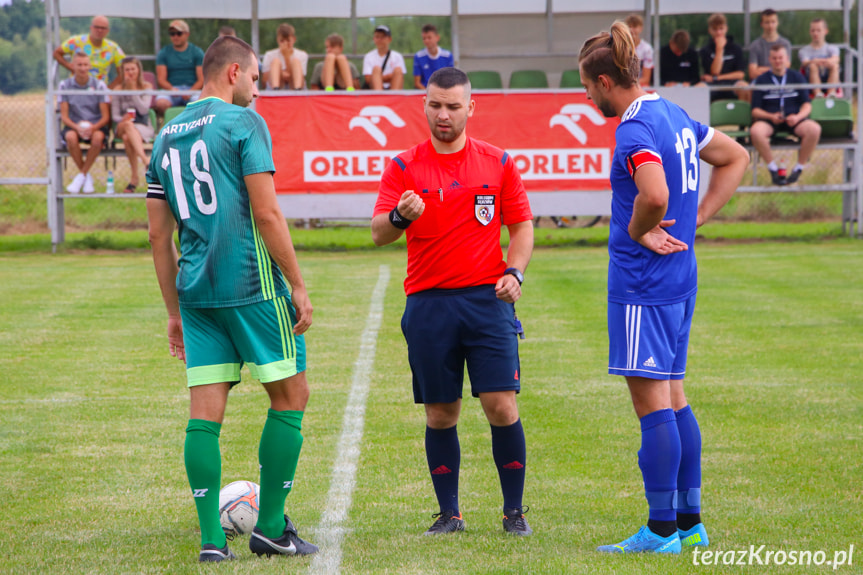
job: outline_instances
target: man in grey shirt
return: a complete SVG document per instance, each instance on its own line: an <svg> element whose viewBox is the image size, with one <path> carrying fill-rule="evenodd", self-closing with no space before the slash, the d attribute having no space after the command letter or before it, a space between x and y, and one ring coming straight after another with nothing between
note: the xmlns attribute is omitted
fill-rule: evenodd
<svg viewBox="0 0 863 575"><path fill-rule="evenodd" d="M761 12L760 19L760 25L762 29L762 35L751 43L748 48L749 52L749 59L748 74L750 81L771 70L770 63L770 51L774 44L783 44L788 54L791 54L791 43L785 38L780 36L778 32L779 19L776 11L768 8Z"/></svg>
<svg viewBox="0 0 863 575"><path fill-rule="evenodd" d="M815 84L839 82L839 48L825 41L828 31L827 24L823 18L816 18L811 21L809 30L812 41L810 45L805 46L799 50L799 56L802 66L804 75L808 78L809 82ZM836 96L837 88L828 88L826 92L827 97ZM814 90L814 96L819 97L826 95L820 88Z"/></svg>

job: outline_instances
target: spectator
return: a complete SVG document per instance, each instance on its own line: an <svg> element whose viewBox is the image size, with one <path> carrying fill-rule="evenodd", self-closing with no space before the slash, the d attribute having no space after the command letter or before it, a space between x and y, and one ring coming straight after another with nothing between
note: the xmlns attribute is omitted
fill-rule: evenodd
<svg viewBox="0 0 863 575"><path fill-rule="evenodd" d="M404 78L407 73L404 59L400 53L390 49L392 38L390 27L384 25L378 25L374 32L374 42L377 47L366 54L363 61L363 72L366 88L374 90L381 90L385 89L400 90L404 88Z"/></svg>
<svg viewBox="0 0 863 575"><path fill-rule="evenodd" d="M312 90L319 90L332 91L336 89L351 91L360 87L359 72L354 64L350 62L343 53L344 41L342 36L338 34L330 34L325 40L325 57L323 61L316 64L310 80L310 86Z"/></svg>
<svg viewBox="0 0 863 575"><path fill-rule="evenodd" d="M262 77L264 84L270 89L279 89L283 87L299 90L305 87L305 76L307 72L308 55L305 51L294 48L296 37L294 26L284 23L277 28L277 38L278 48L265 52L262 66L263 70Z"/></svg>
<svg viewBox="0 0 863 575"><path fill-rule="evenodd" d="M436 27L432 24L425 24L422 29L422 38L425 48L417 52L414 56L414 63L413 67L414 77L414 87L417 89L425 89L429 78L433 72L439 69L447 67L454 67L454 60L451 52L439 47L440 36Z"/></svg>
<svg viewBox="0 0 863 575"><path fill-rule="evenodd" d="M109 100L105 83L90 74L91 62L88 54L82 51L74 52L71 63L75 74L59 84L59 90L78 90L83 94L59 95L61 120L64 126L61 133L66 146L79 172L65 190L70 193L89 193L94 192L94 182L89 171L102 149L108 132L110 119ZM81 142L89 143L90 147L85 160L80 146Z"/></svg>
<svg viewBox="0 0 863 575"><path fill-rule="evenodd" d="M228 36L237 37L236 30L231 26L226 25L219 28L218 37Z"/></svg>
<svg viewBox="0 0 863 575"><path fill-rule="evenodd" d="M734 42L733 37L727 35L728 28L726 17L720 13L715 13L709 17L708 22L709 41L700 51L701 63L703 70L702 80L709 86L725 85L730 86L746 86L744 69L745 65L744 56L742 47ZM729 91L711 91L711 101L722 99L732 99L737 98L748 102L751 98L751 92L747 90L739 90L735 92Z"/></svg>
<svg viewBox="0 0 863 575"><path fill-rule="evenodd" d="M644 25L643 19L639 14L633 13L628 16L625 21L630 30L636 49L636 54L640 63L640 70L639 82L641 86L651 86L652 73L654 66L654 51L652 46L641 38Z"/></svg>
<svg viewBox="0 0 863 575"><path fill-rule="evenodd" d="M116 87L123 80L119 71L120 62L125 56L123 50L114 42L106 38L110 27L108 18L100 15L93 18L91 22L89 34L72 36L55 49L53 55L56 61L74 74L75 72L73 64L65 59L66 55L72 55L81 50L89 57L91 65L90 73L107 84L110 68L112 64L119 70L110 88Z"/></svg>
<svg viewBox="0 0 863 575"><path fill-rule="evenodd" d="M660 54L660 72L662 76L662 82L664 86L673 86L677 85L688 86L693 86L699 82L698 54L690 45L690 37L688 32L684 30L678 30L673 33L667 46L662 47Z"/></svg>
<svg viewBox="0 0 863 575"><path fill-rule="evenodd" d="M768 90L755 90L752 96L752 113L753 121L750 131L751 142L768 165L772 181L776 185L792 184L798 180L820 138L821 128L818 123L808 118L811 108L808 91L804 89L786 88L785 85L806 84L806 79L798 71L789 69L788 53L784 45L777 43L771 48L770 55L771 69L754 80L754 86L774 86ZM800 139L800 148L798 154L798 163L787 177L779 169L773 158L770 146L770 137L778 131L789 131Z"/></svg>
<svg viewBox="0 0 863 575"><path fill-rule="evenodd" d="M780 44L785 47L789 60L791 52L791 44L787 39L779 35L778 30L779 21L777 11L768 8L761 12L760 23L762 30L762 35L751 43L749 47L749 65L748 70L750 80L754 80L772 69L770 52L774 45Z"/></svg>
<svg viewBox="0 0 863 575"><path fill-rule="evenodd" d="M168 27L171 44L162 48L157 56L156 65L157 82L160 89L173 91L184 90L199 90L203 84L203 77L202 66L204 53L202 49L189 42L190 28L184 20L173 20ZM163 114L170 106L185 106L188 101L195 100L194 96L186 95L182 96L158 95L154 107L159 114Z"/></svg>
<svg viewBox="0 0 863 575"><path fill-rule="evenodd" d="M145 94L116 94L111 97L111 110L115 136L122 139L131 170L130 181L124 191L130 193L134 193L139 182L138 171L138 158L147 166L149 162L144 151L144 142L153 140L154 134L154 129L150 122L149 112L152 96ZM141 62L136 57L127 57L122 62L122 82L120 86L120 90L153 90L153 86L144 80Z"/></svg>
<svg viewBox="0 0 863 575"><path fill-rule="evenodd" d="M822 17L811 20L809 33L812 40L811 44L803 47L798 51L804 74L812 84L839 83L839 47L826 43L825 39L828 32L827 23ZM837 88L828 88L826 93L828 97L836 96ZM824 92L819 88L813 91L816 97L824 96Z"/></svg>

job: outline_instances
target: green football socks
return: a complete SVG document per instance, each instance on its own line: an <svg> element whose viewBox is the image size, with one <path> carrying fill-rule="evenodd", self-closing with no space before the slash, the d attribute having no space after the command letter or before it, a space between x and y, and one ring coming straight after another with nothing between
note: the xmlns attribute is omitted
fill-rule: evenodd
<svg viewBox="0 0 863 575"><path fill-rule="evenodd" d="M280 538L285 528L285 500L292 488L295 473L303 441L301 429L303 411L276 411L269 408L259 447L260 485L259 515L257 526L267 538L276 539Z"/></svg>
<svg viewBox="0 0 863 575"><path fill-rule="evenodd" d="M212 544L222 549L226 543L226 538L220 523L219 512L219 497L221 476L221 457L219 445L220 423L197 419L190 419L186 431L184 454L187 475L194 499L201 529L202 545Z"/></svg>

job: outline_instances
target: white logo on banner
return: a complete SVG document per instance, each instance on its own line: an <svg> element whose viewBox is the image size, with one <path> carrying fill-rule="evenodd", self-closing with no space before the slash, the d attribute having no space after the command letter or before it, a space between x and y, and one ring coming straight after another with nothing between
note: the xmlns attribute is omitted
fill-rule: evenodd
<svg viewBox="0 0 863 575"><path fill-rule="evenodd" d="M587 104L566 104L561 109L560 113L552 117L550 121L549 127L554 127L559 125L566 129L572 136L582 144L586 143L588 138L586 132L576 123L585 115L594 125L601 126L607 123L606 119L592 106Z"/></svg>
<svg viewBox="0 0 863 575"><path fill-rule="evenodd" d="M404 127L406 124L393 110L386 106L366 106L360 111L358 116L353 117L350 121L349 126L351 130L356 127L364 129L380 146L384 147L387 142L387 138L383 131L376 126L383 119L387 120L391 125L397 128Z"/></svg>

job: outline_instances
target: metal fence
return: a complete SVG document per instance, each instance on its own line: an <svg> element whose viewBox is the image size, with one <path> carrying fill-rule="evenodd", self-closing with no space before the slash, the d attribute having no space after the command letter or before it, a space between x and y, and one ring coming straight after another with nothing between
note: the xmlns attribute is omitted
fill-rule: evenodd
<svg viewBox="0 0 863 575"><path fill-rule="evenodd" d="M38 93L0 97L0 230L0 234L19 233L44 233L49 231L49 203L46 199L46 192L49 157L53 157L54 146L46 146L46 115L53 119L53 114L46 114L46 95ZM853 155L842 149L819 147L801 181L802 186L765 193L740 193L716 216L723 220L766 222L789 221L824 221L840 223L848 229L857 222L853 194L841 189L854 177ZM129 162L122 154L98 159L92 170L98 196L104 193L109 171L113 177L117 193L113 197L65 196L62 224L67 231L86 231L112 229L146 229L146 209L140 193L130 197L121 193L130 178ZM764 164L751 165L743 186L754 187L769 186L769 178ZM66 159L55 185L60 193L76 174L74 163ZM785 148L778 151L778 160L790 169L796 163L796 149ZM143 172L139 165L140 191L143 191Z"/></svg>

